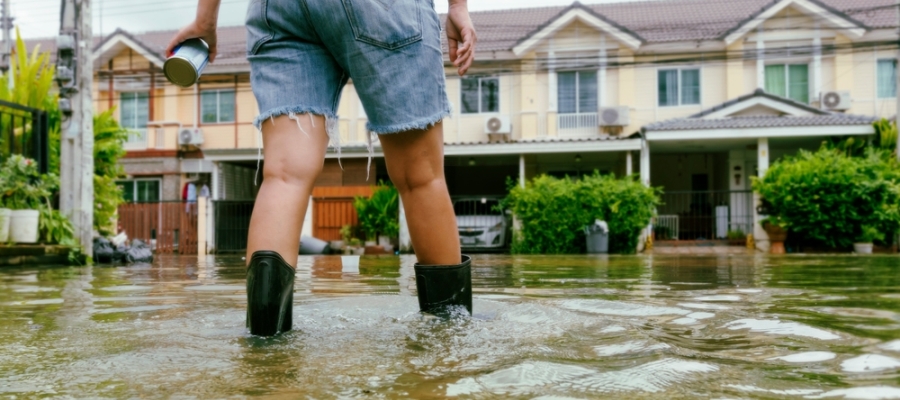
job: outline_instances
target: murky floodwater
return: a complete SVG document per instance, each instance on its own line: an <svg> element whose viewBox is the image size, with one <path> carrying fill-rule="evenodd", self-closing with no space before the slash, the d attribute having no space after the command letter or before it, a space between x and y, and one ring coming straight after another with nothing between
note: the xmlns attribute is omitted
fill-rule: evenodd
<svg viewBox="0 0 900 400"><path fill-rule="evenodd" d="M418 314L411 257L363 258L359 273L341 273L340 257L300 258L295 294L294 331L273 339L250 338L245 328L244 264L239 257L161 258L152 266L0 269L0 397L212 398L254 396L329 398L463 397L564 398L900 398L900 259L893 257L597 257L543 257L479 256L474 259L475 317L445 320Z"/></svg>

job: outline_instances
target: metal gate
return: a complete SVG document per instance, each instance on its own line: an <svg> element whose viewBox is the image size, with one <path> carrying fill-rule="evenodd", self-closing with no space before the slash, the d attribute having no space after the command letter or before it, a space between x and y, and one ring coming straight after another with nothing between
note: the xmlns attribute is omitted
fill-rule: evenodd
<svg viewBox="0 0 900 400"><path fill-rule="evenodd" d="M254 204L252 200L220 200L214 202L215 246L216 253L243 252L247 249L247 242L250 220Z"/></svg>
<svg viewBox="0 0 900 400"><path fill-rule="evenodd" d="M34 159L38 164L39 171L46 174L49 169L48 161L49 157L49 123L47 111L32 108L0 100L0 159L4 159L10 155L17 154Z"/></svg>
<svg viewBox="0 0 900 400"><path fill-rule="evenodd" d="M753 191L669 191L661 196L662 203L658 208L658 215L654 224L654 232L657 240L707 240L738 239L753 232L754 208Z"/></svg>
<svg viewBox="0 0 900 400"><path fill-rule="evenodd" d="M119 205L118 212L119 230L125 232L132 239L140 239L150 244L159 253L197 254L197 228L198 224L197 213L197 202L175 202L131 203Z"/></svg>

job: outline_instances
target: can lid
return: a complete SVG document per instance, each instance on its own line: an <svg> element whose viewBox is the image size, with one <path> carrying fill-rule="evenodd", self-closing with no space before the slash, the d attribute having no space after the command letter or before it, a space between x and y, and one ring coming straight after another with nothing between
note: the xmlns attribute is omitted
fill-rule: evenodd
<svg viewBox="0 0 900 400"><path fill-rule="evenodd" d="M196 83L198 78L198 74L193 64L186 59L175 56L166 60L163 67L164 73L167 78L171 83L184 87L189 87Z"/></svg>

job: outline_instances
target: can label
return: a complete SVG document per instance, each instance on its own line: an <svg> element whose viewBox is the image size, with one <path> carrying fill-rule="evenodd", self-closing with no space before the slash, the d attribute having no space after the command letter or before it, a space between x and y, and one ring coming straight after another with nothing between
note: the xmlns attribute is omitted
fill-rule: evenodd
<svg viewBox="0 0 900 400"><path fill-rule="evenodd" d="M164 72L169 81L180 86L188 87L196 83L208 63L209 50L207 44L200 39L189 39L176 47L173 52L173 55L166 60L164 67Z"/></svg>

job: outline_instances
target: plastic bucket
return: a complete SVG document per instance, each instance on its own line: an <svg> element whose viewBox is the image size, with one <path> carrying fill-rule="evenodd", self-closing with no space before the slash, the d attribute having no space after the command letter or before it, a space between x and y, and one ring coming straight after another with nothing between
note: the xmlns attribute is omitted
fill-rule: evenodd
<svg viewBox="0 0 900 400"><path fill-rule="evenodd" d="M38 227L40 214L38 210L11 210L9 233L11 241L17 243L37 243L38 239Z"/></svg>
<svg viewBox="0 0 900 400"><path fill-rule="evenodd" d="M9 230L11 215L11 209L0 208L0 244L5 243L9 241Z"/></svg>

